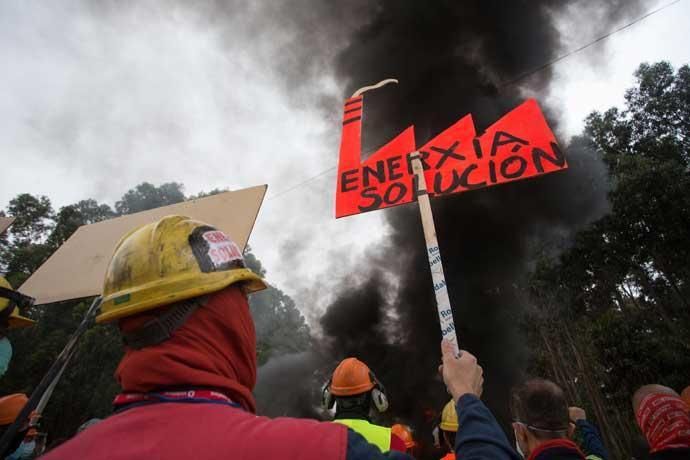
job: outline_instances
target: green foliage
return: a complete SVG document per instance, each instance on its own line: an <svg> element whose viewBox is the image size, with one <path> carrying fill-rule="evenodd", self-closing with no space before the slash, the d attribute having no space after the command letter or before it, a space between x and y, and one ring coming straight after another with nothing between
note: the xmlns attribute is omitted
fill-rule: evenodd
<svg viewBox="0 0 690 460"><path fill-rule="evenodd" d="M272 357L307 350L310 338L309 329L304 318L297 308L294 300L275 287L270 287L265 290L252 295L250 299L250 305L257 333L257 342L259 364L263 364Z"/></svg>
<svg viewBox="0 0 690 460"><path fill-rule="evenodd" d="M690 332L690 200L690 67L684 66L676 71L666 61L654 64L642 64L636 72L637 86L627 91L625 109L613 108L603 113L594 112L586 120L585 136L608 166L612 189L609 195L610 213L577 234L572 246L556 261L543 261L531 279L531 292L536 304L541 303L529 336L535 355L533 371L546 372L596 411L606 433L610 448L619 456L624 456L635 431L629 397L642 384L657 383L669 386L679 391L689 384L690 348L687 338ZM582 357L582 365L568 363L574 353L565 352L571 344L576 344L577 352ZM596 383L587 387L582 376L589 376ZM564 329L573 331L570 338L563 335Z"/></svg>
<svg viewBox="0 0 690 460"><path fill-rule="evenodd" d="M116 202L115 207L117 213L121 215L134 213L167 205L178 203L184 201L185 197L183 193L183 184L171 182L163 184L157 187L147 182L145 182L126 192L122 199Z"/></svg>
<svg viewBox="0 0 690 460"><path fill-rule="evenodd" d="M69 205L61 208L55 219L55 227L49 238L49 242L55 250L66 241L80 226L94 223L114 217L115 213L107 204L99 204L92 198L87 200L83 200L73 205Z"/></svg>
<svg viewBox="0 0 690 460"><path fill-rule="evenodd" d="M10 201L7 210L7 215L15 217L15 221L3 238L3 244L0 248L0 271L8 273L8 281L14 286L21 284L51 253L50 246L45 242L47 234L52 227L53 210L49 199L45 196L35 197L29 194L21 194Z"/></svg>
<svg viewBox="0 0 690 460"><path fill-rule="evenodd" d="M22 194L11 200L7 209L7 214L16 218L12 226L12 234L18 241L27 242L40 240L43 235L50 227L48 220L52 218L53 210L49 199L45 196L35 197L29 194Z"/></svg>
<svg viewBox="0 0 690 460"><path fill-rule="evenodd" d="M117 213L107 205L88 199L62 208L55 215L48 198L22 194L10 202L6 213L17 218L4 237L0 251L0 269L14 286L18 286L56 249L80 226L97 222L123 213L136 212L185 200L181 184L169 183L157 187L148 183L144 183L127 192L116 204ZM53 439L72 436L81 423L91 418L108 416L111 411L111 403L119 388L113 376L123 352L120 335L114 326L96 326L86 332L80 341L75 355L57 387L44 413L43 426ZM0 382L0 394L19 392L30 393L50 367L85 314L90 302L85 300L37 306L25 313L39 322L34 327L9 331L14 350L14 357L7 373ZM293 300L277 288L273 287L251 297L250 303L256 325L259 363L263 363L271 357L286 353L305 350L309 340L309 330ZM266 272L258 258L247 248L245 258L248 266L263 276ZM208 196L221 191L214 190L208 193L200 193L197 197Z"/></svg>
<svg viewBox="0 0 690 460"><path fill-rule="evenodd" d="M208 192L206 192L202 191L195 195L191 195L187 198L190 200L198 199L206 197L215 195L221 193L227 192L229 190L226 188L221 189L219 188L215 188Z"/></svg>

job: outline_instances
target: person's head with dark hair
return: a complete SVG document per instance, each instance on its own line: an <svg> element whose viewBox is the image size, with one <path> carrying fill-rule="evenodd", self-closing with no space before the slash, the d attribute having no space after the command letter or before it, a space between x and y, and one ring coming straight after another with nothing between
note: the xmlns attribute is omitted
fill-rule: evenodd
<svg viewBox="0 0 690 460"><path fill-rule="evenodd" d="M351 418L368 420L369 418L372 405L371 397L370 393L364 393L360 395L336 397L336 403L335 407L336 409L335 419L346 419Z"/></svg>
<svg viewBox="0 0 690 460"><path fill-rule="evenodd" d="M517 446L526 457L541 445L550 441L568 438L572 430L569 424L569 418L568 405L563 390L552 381L541 379L531 379L518 386L513 390L511 398L511 411L514 421L513 425Z"/></svg>

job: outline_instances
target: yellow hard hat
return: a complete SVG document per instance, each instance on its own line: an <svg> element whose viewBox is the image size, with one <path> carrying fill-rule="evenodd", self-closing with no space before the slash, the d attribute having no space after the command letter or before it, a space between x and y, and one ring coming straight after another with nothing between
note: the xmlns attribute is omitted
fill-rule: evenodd
<svg viewBox="0 0 690 460"><path fill-rule="evenodd" d="M156 222L145 225L124 236L117 245L106 272L100 315L95 319L99 323L105 323L184 300L215 292L235 283L244 282L247 292L255 292L266 288L264 281L245 266L242 254L237 245L224 233L207 224L182 216L167 216Z"/></svg>
<svg viewBox="0 0 690 460"><path fill-rule="evenodd" d="M13 329L27 327L36 323L32 320L19 314L19 307L14 306L9 314L7 318L8 325L10 329ZM0 295L0 316L5 316L1 314L8 308L10 308L11 300ZM0 287L3 288L14 291L14 290L8 281L4 277L0 276ZM33 299L28 299L32 302L33 302Z"/></svg>
<svg viewBox="0 0 690 460"><path fill-rule="evenodd" d="M451 399L445 406L442 411L441 422L439 426L442 430L452 432L457 432L459 428L458 419L455 407L455 402Z"/></svg>

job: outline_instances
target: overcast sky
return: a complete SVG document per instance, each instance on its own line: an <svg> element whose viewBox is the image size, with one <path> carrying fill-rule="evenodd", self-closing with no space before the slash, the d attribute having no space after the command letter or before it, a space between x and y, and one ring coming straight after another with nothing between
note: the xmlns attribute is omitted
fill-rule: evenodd
<svg viewBox="0 0 690 460"><path fill-rule="evenodd" d="M326 302L333 270L355 270L354 264L371 243L384 236L380 212L337 220L333 219L334 170L286 194L282 192L336 164L341 112L336 103L330 116L323 111L325 95L340 98L342 90L327 68L309 79L309 88L296 93L289 90L279 60L294 44L295 31L285 29L257 30L262 9L250 1L221 29L187 6L165 7L154 1L106 8L95 7L98 2L5 0L0 3L0 143L1 164L0 207L4 208L12 197L24 192L49 196L55 208L88 198L113 204L127 190L141 182L183 182L187 195L217 187L234 189L265 183L269 184L268 196L249 242L268 269L268 279L304 303ZM624 89L634 84L632 73L641 61L669 60L676 66L690 62L690 0L682 1L556 66L557 78L549 94L537 95L558 108L569 136L582 130L582 120L590 111L622 104ZM565 36L564 50L576 48L592 39L586 20L562 17L558 23ZM650 1L649 8L667 3Z"/></svg>

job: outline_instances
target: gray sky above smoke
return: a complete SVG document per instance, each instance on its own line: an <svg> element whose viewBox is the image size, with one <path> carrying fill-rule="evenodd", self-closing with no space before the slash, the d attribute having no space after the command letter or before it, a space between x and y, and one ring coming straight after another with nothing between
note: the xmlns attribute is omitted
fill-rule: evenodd
<svg viewBox="0 0 690 460"><path fill-rule="evenodd" d="M145 2L100 8L85 1L31 2L12 0L0 3L0 152L2 156L1 207L21 192L48 195L56 208L89 197L112 204L127 190L141 182L183 182L188 194L219 187L239 188L268 182L269 194L250 242L269 271L269 278L304 304L327 305L331 284L339 280L331 271L350 272L369 244L384 236L381 213L371 213L335 221L333 214L334 170L291 192L280 194L294 185L336 164L342 90L324 62L335 51L318 47L318 29L313 36L304 32L320 26L310 23L309 9L287 21L281 12L288 2L269 2L267 7L237 0L233 10L223 12L224 21L213 21L213 11ZM690 61L690 2L681 2L596 46L598 53L584 52L556 65L556 79L549 94L536 96L559 108L567 134L577 134L588 112L622 103L623 90L633 83L632 73L640 62L668 59L677 66ZM592 19L573 11L557 23L564 36L564 49L576 48L594 38L589 29ZM314 48L313 61L301 63L294 47ZM298 85L300 65L304 65L304 85ZM324 116L323 108L331 105L332 116ZM663 2L649 2L650 9Z"/></svg>

